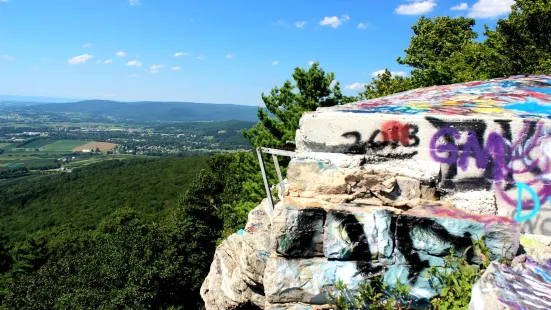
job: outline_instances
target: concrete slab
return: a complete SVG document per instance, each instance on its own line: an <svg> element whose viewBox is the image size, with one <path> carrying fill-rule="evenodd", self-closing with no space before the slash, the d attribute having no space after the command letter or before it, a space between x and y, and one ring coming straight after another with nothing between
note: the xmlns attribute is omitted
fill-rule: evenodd
<svg viewBox="0 0 551 310"><path fill-rule="evenodd" d="M551 235L551 76L519 76L510 78L433 87L414 90L382 98L345 105L319 109L302 116L296 139L298 153L318 152L346 154L352 156L364 155L366 164L379 165L386 162L392 164L404 160L422 163L432 162L440 166L438 187L450 196L459 197L463 207L473 203L475 212L506 214L520 222L524 232ZM494 199L486 197L490 191L495 198L495 206L480 206L480 197L484 196L484 203L491 203ZM456 193L484 191L473 195L471 200Z"/></svg>

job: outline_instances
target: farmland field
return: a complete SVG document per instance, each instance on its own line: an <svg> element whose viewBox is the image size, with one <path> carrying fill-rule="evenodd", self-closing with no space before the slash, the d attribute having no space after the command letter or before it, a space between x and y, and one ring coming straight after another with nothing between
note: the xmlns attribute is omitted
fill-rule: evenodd
<svg viewBox="0 0 551 310"><path fill-rule="evenodd" d="M38 140L34 140L27 143L22 143L17 146L17 147L22 148L41 148L47 145L52 143L52 140L44 139L36 139Z"/></svg>
<svg viewBox="0 0 551 310"><path fill-rule="evenodd" d="M0 149L3 148L11 148L15 146L11 144L13 143L0 143Z"/></svg>
<svg viewBox="0 0 551 310"><path fill-rule="evenodd" d="M116 147L118 145L117 144L106 142L89 142L89 143L82 145L79 146L72 149L74 151L81 151L85 149L90 149L94 150L98 147L100 151L105 151L110 150Z"/></svg>
<svg viewBox="0 0 551 310"><path fill-rule="evenodd" d="M56 140L56 141L52 143L47 145L44 147L44 151L72 151L73 149L83 145L87 143L87 141L79 140Z"/></svg>

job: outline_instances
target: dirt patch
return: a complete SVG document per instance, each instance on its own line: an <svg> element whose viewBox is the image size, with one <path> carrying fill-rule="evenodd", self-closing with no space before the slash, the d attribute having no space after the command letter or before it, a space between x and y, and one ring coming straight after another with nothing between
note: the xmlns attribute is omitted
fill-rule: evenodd
<svg viewBox="0 0 551 310"><path fill-rule="evenodd" d="M99 150L103 152L104 151L110 150L116 147L118 144L106 142L91 142L86 144L85 144L72 149L72 151L78 152L82 152L83 150L87 149L95 151L97 147Z"/></svg>

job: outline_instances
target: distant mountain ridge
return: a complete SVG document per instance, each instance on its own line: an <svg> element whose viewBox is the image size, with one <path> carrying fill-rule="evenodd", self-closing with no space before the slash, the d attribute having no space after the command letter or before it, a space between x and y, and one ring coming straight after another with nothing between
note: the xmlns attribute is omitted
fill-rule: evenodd
<svg viewBox="0 0 551 310"><path fill-rule="evenodd" d="M232 104L217 104L185 102L157 102L153 101L131 102L125 102L105 100L83 100L83 101L59 103L44 103L33 105L27 105L20 108L24 111L37 112L64 113L83 113L95 115L109 116L124 120L131 120L140 122L161 121L212 121L235 120L257 122L257 111L258 107Z"/></svg>

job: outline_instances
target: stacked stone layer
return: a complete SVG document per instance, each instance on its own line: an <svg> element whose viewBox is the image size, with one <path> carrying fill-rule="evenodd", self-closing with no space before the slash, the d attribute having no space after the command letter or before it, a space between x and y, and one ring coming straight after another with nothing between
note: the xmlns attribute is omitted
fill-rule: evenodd
<svg viewBox="0 0 551 310"><path fill-rule="evenodd" d="M512 259L519 249L520 226L508 217L472 214L456 208L450 203L438 200L435 180L438 174L430 167L418 166L416 172L404 177L403 166L362 164L352 157L331 158L323 160L319 158L303 157L292 160L288 168L286 195L276 206L272 217L268 216L268 205L265 201L250 213L249 220L243 234L235 234L222 243L215 256L210 272L201 290L208 309L237 309L245 305L252 305L261 309L327 309L332 302L330 295L335 293L335 284L340 280L347 284L350 296L357 294L360 284L380 275L391 288L401 284L410 286L410 298L416 308L426 307L430 298L438 293L438 288L433 287L427 277L427 267L444 267L444 258L453 247L457 253L462 253L483 237L493 260ZM474 264L482 262L473 252L469 252L469 261Z"/></svg>

